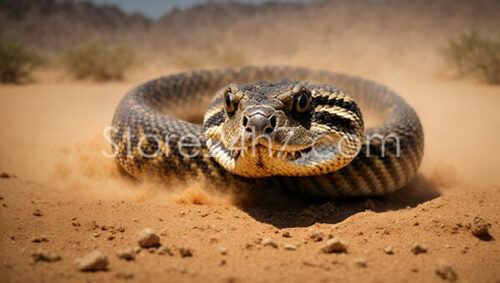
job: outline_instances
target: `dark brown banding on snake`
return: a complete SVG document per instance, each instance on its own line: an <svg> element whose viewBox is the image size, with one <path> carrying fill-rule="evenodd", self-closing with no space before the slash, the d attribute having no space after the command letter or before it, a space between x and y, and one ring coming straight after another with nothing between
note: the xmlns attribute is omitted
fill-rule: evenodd
<svg viewBox="0 0 500 283"><path fill-rule="evenodd" d="M257 185L267 187L282 186L323 196L352 195L381 195L393 192L408 182L416 173L422 159L424 147L424 137L419 118L413 109L399 96L387 88L371 81L342 74L291 67L253 67L248 67L189 72L172 75L148 82L135 88L124 97L117 108L112 124L116 129L112 134L112 139L119 149L117 156L118 163L130 174L138 178L144 178L144 171L148 170L166 178L176 178L183 180L202 177L210 183L221 185L228 184L251 189ZM367 147L363 146L359 154L349 165L335 172L313 177L287 177L279 176L260 179L245 178L233 175L228 172L212 159L199 156L195 158L184 158L176 147L179 137L187 135L198 137L201 143L200 150L207 151L202 125L189 123L164 114L163 109L171 109L211 97L221 88L232 83L243 84L258 81L277 81L282 79L297 80L317 84L324 84L321 91L332 93L341 89L346 91L355 101L333 98L322 93L313 98L314 107L324 106L337 106L346 111L356 112L355 103L359 104L363 112L367 109L378 115L381 121L381 125L366 130L367 137L376 134L383 136L394 135L400 140L400 157L395 156L395 145L389 141L384 149L389 153L382 157L382 142L369 146L370 156L367 156ZM150 134L170 138L167 143L171 153L165 158L146 158L138 156L136 152L127 153L127 147L124 143L127 132L130 136L130 148L137 146L141 136ZM325 114L317 114L316 122L333 126L332 120L337 121L341 128L348 125L347 120L327 118ZM218 110L208 121L210 126L220 125L223 121L223 110ZM148 142L145 151L154 152L158 147ZM222 101L213 101L210 108L217 107ZM354 113L361 118L361 113Z"/></svg>

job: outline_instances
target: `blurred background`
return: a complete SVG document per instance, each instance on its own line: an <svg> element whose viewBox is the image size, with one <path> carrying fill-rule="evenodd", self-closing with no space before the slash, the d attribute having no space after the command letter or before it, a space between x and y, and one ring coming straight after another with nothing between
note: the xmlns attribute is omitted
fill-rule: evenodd
<svg viewBox="0 0 500 283"><path fill-rule="evenodd" d="M163 73L171 69L187 69L251 64L279 64L298 65L370 75L387 70L407 69L448 77L467 77L491 83L499 83L498 51L499 47L500 5L498 0L385 0L272 1L254 0L227 1L181 0L164 1L100 0L89 1L25 0L1 0L0 5L0 20L3 54L16 47L23 50L17 58L20 71L4 69L13 63L2 62L2 78L9 72L19 72L18 78L6 78L2 81L22 81L30 77L29 72L45 67L44 71L62 68L64 74L74 78L89 78L97 80L136 78L135 72L146 76Z"/></svg>

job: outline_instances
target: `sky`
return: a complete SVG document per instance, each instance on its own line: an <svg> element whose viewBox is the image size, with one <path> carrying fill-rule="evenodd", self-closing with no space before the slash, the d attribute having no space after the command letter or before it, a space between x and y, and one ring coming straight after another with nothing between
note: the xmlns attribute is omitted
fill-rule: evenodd
<svg viewBox="0 0 500 283"><path fill-rule="evenodd" d="M207 2L207 0L89 0L92 2L98 4L114 4L118 6L123 10L127 12L140 12L149 17L153 19L158 19L167 12L174 8L185 8L196 4L203 3ZM233 2L250 3L256 3L269 2L269 0L232 0ZM282 0L278 2L310 2L307 0ZM227 0L216 0L213 2L227 2ZM79 0L82 1L90 1L88 0Z"/></svg>

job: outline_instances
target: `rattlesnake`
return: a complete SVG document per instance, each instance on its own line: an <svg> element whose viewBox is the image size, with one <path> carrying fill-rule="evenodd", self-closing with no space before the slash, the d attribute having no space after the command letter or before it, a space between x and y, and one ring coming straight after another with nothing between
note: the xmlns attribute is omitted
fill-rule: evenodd
<svg viewBox="0 0 500 283"><path fill-rule="evenodd" d="M212 186L263 187L284 187L320 196L367 196L388 194L404 186L415 176L423 156L424 141L423 130L416 112L397 94L385 87L368 80L341 74L295 67L242 67L184 72L149 81L130 91L120 102L113 119L111 137L118 162L127 173L139 179L152 176L183 181L200 179ZM365 112L376 119L377 124L365 130ZM174 116L191 116L192 122L203 115L203 124L185 121ZM206 108L206 112L198 111L202 107Z"/></svg>

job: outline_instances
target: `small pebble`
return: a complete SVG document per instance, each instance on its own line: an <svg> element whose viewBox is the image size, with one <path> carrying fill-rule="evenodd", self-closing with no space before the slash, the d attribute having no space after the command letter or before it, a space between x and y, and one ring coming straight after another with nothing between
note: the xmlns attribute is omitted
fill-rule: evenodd
<svg viewBox="0 0 500 283"><path fill-rule="evenodd" d="M13 177L9 174L5 172L3 172L0 174L0 178L5 179Z"/></svg>
<svg viewBox="0 0 500 283"><path fill-rule="evenodd" d="M264 246L270 246L274 248L278 248L278 247L277 243L272 239L270 238L267 238L263 239L260 243Z"/></svg>
<svg viewBox="0 0 500 283"><path fill-rule="evenodd" d="M415 254L426 253L427 253L427 247L424 245L419 243L415 243L412 247L411 251Z"/></svg>
<svg viewBox="0 0 500 283"><path fill-rule="evenodd" d="M160 246L160 237L152 230L153 229L147 228L140 232L137 240L141 248L146 248L156 247Z"/></svg>
<svg viewBox="0 0 500 283"><path fill-rule="evenodd" d="M286 238L291 238L291 236L289 232L288 231L284 231L286 232L283 232L282 236Z"/></svg>
<svg viewBox="0 0 500 283"><path fill-rule="evenodd" d="M49 241L48 237L42 236L38 237L36 237L32 238L31 242L35 243L48 242L49 242Z"/></svg>
<svg viewBox="0 0 500 283"><path fill-rule="evenodd" d="M490 239L492 238L489 232L489 223L482 218L483 217L476 216L473 220L471 227L471 231L473 235L481 239L486 240Z"/></svg>
<svg viewBox="0 0 500 283"><path fill-rule="evenodd" d="M361 267L365 267L367 266L366 259L362 258L356 258L354 261L356 265L360 266Z"/></svg>
<svg viewBox="0 0 500 283"><path fill-rule="evenodd" d="M39 216L39 217L43 215L42 212L38 209L36 209L33 213L34 216Z"/></svg>
<svg viewBox="0 0 500 283"><path fill-rule="evenodd" d="M393 248L389 246L390 247L386 247L384 250L384 253L391 255L395 253L394 252Z"/></svg>
<svg viewBox="0 0 500 283"><path fill-rule="evenodd" d="M452 267L453 266L443 263L442 262L436 270L436 274L440 276L442 279L447 280L452 282L456 281L458 276Z"/></svg>
<svg viewBox="0 0 500 283"><path fill-rule="evenodd" d="M32 254L32 258L33 258L35 262L42 261L49 262L53 262L60 261L62 257L57 254L52 254L45 250L39 249L39 250L33 253Z"/></svg>
<svg viewBox="0 0 500 283"><path fill-rule="evenodd" d="M135 258L136 253L135 252L132 248L126 248L128 249L119 250L116 254L118 258L123 259L129 261L134 260Z"/></svg>
<svg viewBox="0 0 500 283"><path fill-rule="evenodd" d="M342 240L338 238L333 238L328 240L327 240L325 244L322 248L322 251L325 253L346 253L347 251L347 244Z"/></svg>
<svg viewBox="0 0 500 283"><path fill-rule="evenodd" d="M108 263L108 257L104 254L97 250L95 250L81 258L75 259L75 263L80 271L87 272L102 271L107 270Z"/></svg>
<svg viewBox="0 0 500 283"><path fill-rule="evenodd" d="M181 257L192 257L193 255L192 250L189 248L180 248L179 250Z"/></svg>
<svg viewBox="0 0 500 283"><path fill-rule="evenodd" d="M219 251L221 255L226 255L227 253L227 249L225 247L221 247L220 246Z"/></svg>
<svg viewBox="0 0 500 283"><path fill-rule="evenodd" d="M297 248L297 246L293 244L285 244L284 247L284 249L289 250L296 250Z"/></svg>

